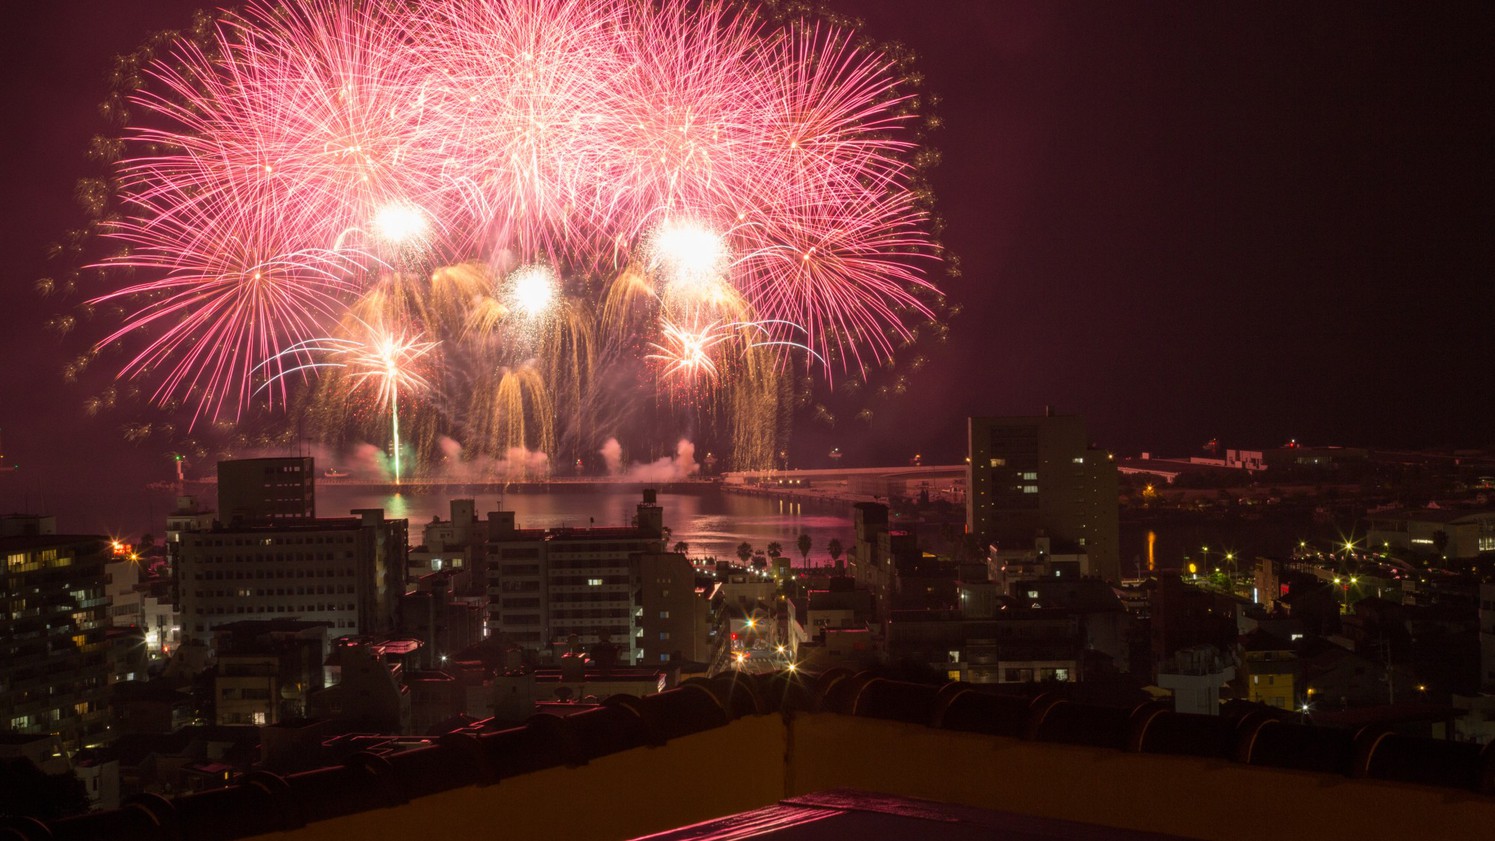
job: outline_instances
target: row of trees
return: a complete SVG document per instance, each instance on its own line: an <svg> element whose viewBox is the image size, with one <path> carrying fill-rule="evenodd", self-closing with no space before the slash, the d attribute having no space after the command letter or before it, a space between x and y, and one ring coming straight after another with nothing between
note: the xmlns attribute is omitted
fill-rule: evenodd
<svg viewBox="0 0 1495 841"><path fill-rule="evenodd" d="M797 539L796 546L802 558L802 563L808 566L808 559L813 547L813 542L809 533L801 533ZM846 551L838 538L831 538L825 548L833 564L839 563ZM736 553L742 563L746 565L752 561L757 551L750 543L745 541L737 546ZM767 558L776 561L783 556L783 546L777 541L766 544L765 553ZM690 546L685 540L673 543L673 551L679 554L688 555ZM758 566L766 566L769 561L761 561ZM668 529L664 538L668 541Z"/></svg>
<svg viewBox="0 0 1495 841"><path fill-rule="evenodd" d="M812 539L808 533L800 533L796 545L802 559L802 564L808 565L808 559L813 547ZM838 563L844 554L844 548L839 539L833 538L826 544L826 551L833 563ZM743 542L737 546L737 554L741 562L746 565L753 559L756 553L754 548L749 542ZM778 542L769 542L765 549L766 558L776 561L783 556L783 546ZM768 564L765 561L759 563L760 567Z"/></svg>

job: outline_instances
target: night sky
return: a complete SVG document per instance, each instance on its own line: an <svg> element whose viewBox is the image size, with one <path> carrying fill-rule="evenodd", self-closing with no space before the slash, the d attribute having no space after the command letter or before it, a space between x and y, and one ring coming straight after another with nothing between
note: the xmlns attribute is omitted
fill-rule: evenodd
<svg viewBox="0 0 1495 841"><path fill-rule="evenodd" d="M945 127L932 139L944 158L933 174L947 246L960 257L964 275L947 288L964 310L910 393L897 404L875 404L871 429L847 420L831 431L801 427L795 445L806 463L836 444L858 461L894 463L921 449L928 459L958 460L965 415L1039 413L1046 406L1087 416L1095 443L1118 451L1190 452L1214 436L1226 446L1269 447L1285 441L1404 446L1494 445L1491 378L1492 142L1488 48L1495 30L1481 3L1085 2L978 0L837 0L834 8L863 16L877 38L901 40L916 51ZM185 24L194 2L61 0L12 9L3 56L3 263L0 269L0 426L10 460L80 483L167 477L162 453L123 442L120 417L88 418L80 408L85 392L62 384L60 366L82 343L61 344L41 323L66 305L37 298L34 280L65 268L46 264L45 248L84 218L72 198L88 138L107 129L97 114L111 61L153 31ZM16 506L17 481L0 476L0 505Z"/></svg>

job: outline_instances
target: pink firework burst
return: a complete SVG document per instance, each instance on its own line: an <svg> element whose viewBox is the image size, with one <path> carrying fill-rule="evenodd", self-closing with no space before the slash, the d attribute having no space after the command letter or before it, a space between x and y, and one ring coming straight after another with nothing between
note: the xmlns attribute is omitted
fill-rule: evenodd
<svg viewBox="0 0 1495 841"><path fill-rule="evenodd" d="M718 321L698 326L685 326L666 321L662 324L659 342L649 344L654 352L647 355L646 359L659 363L664 376L690 386L716 379L718 368L713 358L716 348L734 337L732 330Z"/></svg>
<svg viewBox="0 0 1495 841"><path fill-rule="evenodd" d="M431 5L419 25L430 88L441 91L448 120L439 146L452 163L443 175L459 194L485 246L510 248L527 257L552 255L564 259L594 247L605 226L583 209L582 193L600 177L592 134L603 117L608 83L620 71L619 28L626 5L615 0L469 0Z"/></svg>
<svg viewBox="0 0 1495 841"><path fill-rule="evenodd" d="M380 407L390 407L396 403L400 393L412 394L430 390L430 382L418 368L418 363L435 349L439 343L423 341L421 336L367 325L367 335L360 340L339 342L333 353L338 363L345 368L355 388L372 386Z"/></svg>
<svg viewBox="0 0 1495 841"><path fill-rule="evenodd" d="M317 247L329 247L347 231L369 225L381 208L394 202L441 205L439 161L433 161L432 146L446 129L426 89L426 75L413 60L414 49L390 4L313 0L283 7L255 1L242 12L224 14L209 45L179 41L169 59L151 66L161 92L142 92L134 98L146 116L127 138L133 148L164 151L126 157L119 174L124 201L174 196L228 215L257 212L263 225L276 225Z"/></svg>
<svg viewBox="0 0 1495 841"><path fill-rule="evenodd" d="M434 5L385 0L251 0L242 11L222 13L205 40L179 39L147 68L117 172L122 217L105 231L129 251L104 263L147 276L95 299L139 301L105 343L142 341L121 374L159 373L158 400L196 396L199 414L216 417L253 394L255 369L342 320L350 301L380 273L407 270L415 250L426 263L472 260L553 265L566 276L583 278L612 258L647 263L650 234L674 219L692 219L720 235L730 259L719 279L739 313L709 318L758 320L784 348L808 347L813 359L852 369L886 357L929 312L922 303L936 251L917 186L911 104L894 63L837 26L800 20L771 24L749 3L612 0L455 0ZM684 353L687 330L665 323L655 349L707 374L710 355Z"/></svg>
<svg viewBox="0 0 1495 841"><path fill-rule="evenodd" d="M132 247L108 265L128 266L153 278L93 299L95 304L124 299L145 300L122 325L99 342L101 346L143 335L148 341L122 366L121 376L137 377L164 369L153 396L159 401L182 400L195 404L194 417L237 416L253 395L255 376L260 365L315 334L345 311L352 265L346 256L320 249L301 249L280 237L277 228L257 224L257 220L207 212L207 205L183 201L145 223L132 216L111 226L110 235ZM283 382L268 394L272 403L286 396ZM277 361L269 376L284 370Z"/></svg>

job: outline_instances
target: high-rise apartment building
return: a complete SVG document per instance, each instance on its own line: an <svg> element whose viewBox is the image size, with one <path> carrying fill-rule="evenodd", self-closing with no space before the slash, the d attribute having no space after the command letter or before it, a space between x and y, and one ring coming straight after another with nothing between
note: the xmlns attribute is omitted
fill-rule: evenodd
<svg viewBox="0 0 1495 841"><path fill-rule="evenodd" d="M489 632L529 649L545 652L574 634L584 646L606 641L618 647L620 665L637 663L641 653L641 608L633 598L638 585L638 554L663 552L662 511L649 489L638 509L635 526L602 528L517 529L512 511L491 512L488 517Z"/></svg>
<svg viewBox="0 0 1495 841"><path fill-rule="evenodd" d="M0 728L27 734L58 734L69 748L78 749L103 734L106 725L110 660L106 635L109 625L104 569L111 547L107 537L37 533L25 523L10 523L15 528L0 528L0 533L33 532L0 537L0 557L3 561L3 592L0 596Z"/></svg>
<svg viewBox="0 0 1495 841"><path fill-rule="evenodd" d="M1031 546L1038 534L1048 536L1057 551L1080 548L1088 557L1088 572L1115 581L1119 576L1117 469L1106 452L1089 449L1083 417L1048 414L1041 416L969 418L967 524L969 531L987 544Z"/></svg>
<svg viewBox="0 0 1495 841"><path fill-rule="evenodd" d="M407 562L408 526L406 519L386 520L381 509L354 510L355 517L289 520L231 525L182 534L178 575L183 640L194 639L210 644L216 627L237 621L288 618L330 623L329 635L366 634L389 630Z"/></svg>
<svg viewBox="0 0 1495 841"><path fill-rule="evenodd" d="M310 457L280 457L222 461L218 463L218 506L223 522L252 522L309 519L315 517L315 492L314 459Z"/></svg>

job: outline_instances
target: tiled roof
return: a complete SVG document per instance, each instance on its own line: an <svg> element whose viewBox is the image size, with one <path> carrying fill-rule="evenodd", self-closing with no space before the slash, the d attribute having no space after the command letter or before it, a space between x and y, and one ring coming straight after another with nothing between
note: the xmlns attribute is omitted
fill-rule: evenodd
<svg viewBox="0 0 1495 841"><path fill-rule="evenodd" d="M1228 763L1433 786L1487 795L1495 792L1495 750L1469 744L1400 735L1378 729L1345 730L1290 723L1260 713L1214 717L1179 714L1153 702L1128 709L1079 704L1046 695L1031 699L995 696L959 682L940 686L901 682L839 669L820 674L723 675L710 680L694 679L677 688L641 699L615 695L596 708L567 717L535 716L521 727L478 734L449 734L408 750L380 755L359 751L340 765L281 776L262 771L250 772L239 785L166 799L153 795L134 797L122 809L45 822L22 820L9 826L10 838L61 841L69 839L234 839L293 829L331 818L404 803L414 798L558 767L584 765L593 759L717 728L745 716L821 713L895 721L937 729L1131 753L1201 757Z"/></svg>

